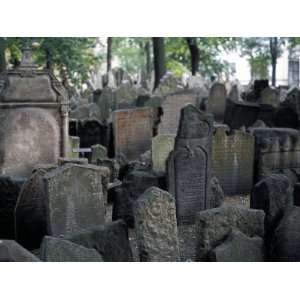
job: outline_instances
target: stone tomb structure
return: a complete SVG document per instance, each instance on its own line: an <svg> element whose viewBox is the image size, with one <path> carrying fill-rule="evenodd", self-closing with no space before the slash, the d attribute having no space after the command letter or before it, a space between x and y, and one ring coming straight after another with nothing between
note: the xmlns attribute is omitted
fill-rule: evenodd
<svg viewBox="0 0 300 300"><path fill-rule="evenodd" d="M161 105L162 111L161 121L158 130L158 134L172 134L176 135L180 119L180 113L182 108L188 104L192 104L198 107L199 106L200 96L193 90L185 90L169 94L165 97Z"/></svg>
<svg viewBox="0 0 300 300"><path fill-rule="evenodd" d="M69 140L68 131L68 99L65 91L62 85L49 70L39 70L32 62L30 50L25 49L20 67L2 73L0 79L0 118L0 175L15 176L25 178L29 177L34 166L39 163L49 164L57 162L58 157L67 155Z"/></svg>
<svg viewBox="0 0 300 300"><path fill-rule="evenodd" d="M212 148L212 165L213 175L217 177L224 191L225 195L234 195L247 194L251 191L253 179L254 153L255 139L251 134L236 130L230 131L229 127L225 125L216 125L214 129Z"/></svg>
<svg viewBox="0 0 300 300"><path fill-rule="evenodd" d="M159 135L155 136L152 140L152 148L151 152L152 160L152 169L156 172L166 172L166 162L170 153L174 148L175 139L176 135L169 135L165 134L163 135Z"/></svg>
<svg viewBox="0 0 300 300"><path fill-rule="evenodd" d="M292 171L297 174L300 174L300 132L294 129L280 128L250 128L249 130L255 137L255 155L254 178L254 183L256 183L260 180L273 173L283 173Z"/></svg>
<svg viewBox="0 0 300 300"><path fill-rule="evenodd" d="M168 177L168 190L176 199L177 220L178 224L193 224L194 222L196 213L202 210L211 208L211 203L209 203L209 188L211 164L211 154L213 123L213 116L205 113L199 110L193 105L188 105L182 109L179 128L175 141L175 146L168 159L167 165Z"/></svg>
<svg viewBox="0 0 300 300"><path fill-rule="evenodd" d="M208 99L207 108L207 112L212 113L214 116L214 120L217 122L223 123L224 119L225 112L226 106L226 94L227 96L225 85L221 83L215 82L212 86L210 90Z"/></svg>
<svg viewBox="0 0 300 300"><path fill-rule="evenodd" d="M147 151L151 149L151 141L153 133L153 109L147 107L145 108L129 109L117 110L113 112L113 125L114 139L115 155L119 155L123 154L130 160L138 160L140 156Z"/></svg>

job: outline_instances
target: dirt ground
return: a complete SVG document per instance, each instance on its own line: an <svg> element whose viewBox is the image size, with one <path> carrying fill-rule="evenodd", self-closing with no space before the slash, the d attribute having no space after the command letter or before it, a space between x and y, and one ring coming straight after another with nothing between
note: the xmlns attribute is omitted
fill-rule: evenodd
<svg viewBox="0 0 300 300"><path fill-rule="evenodd" d="M186 262L191 261L195 261L195 254L196 240L195 225L186 225L184 226L178 226L178 232L180 251L181 261ZM225 203L235 205L240 205L250 207L250 195L246 195L242 196L225 197ZM132 250L134 261L138 262L139 260L137 242L135 233L135 229L129 229L129 239ZM112 210L112 206L110 204L107 208L106 217L107 222L111 221Z"/></svg>

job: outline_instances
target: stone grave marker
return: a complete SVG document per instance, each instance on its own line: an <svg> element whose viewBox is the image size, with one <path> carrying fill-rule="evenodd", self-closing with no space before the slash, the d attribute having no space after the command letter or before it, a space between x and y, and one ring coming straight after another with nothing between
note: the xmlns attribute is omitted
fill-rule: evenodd
<svg viewBox="0 0 300 300"><path fill-rule="evenodd" d="M169 157L167 164L168 176L168 190L176 198L177 220L178 224L189 224L194 223L196 213L200 211L211 207L209 200L209 188L211 164L211 152L213 125L213 119L212 115L204 113L192 105L188 105L182 109L180 123L177 135L175 141L175 146Z"/></svg>
<svg viewBox="0 0 300 300"><path fill-rule="evenodd" d="M217 125L214 129L214 133L212 147L212 169L214 174L218 179L226 196L227 195L231 195L248 194L251 190L253 181L253 177L255 144L254 136L248 133L236 130L230 131L227 125Z"/></svg>
<svg viewBox="0 0 300 300"><path fill-rule="evenodd" d="M134 204L134 210L135 226L137 237L140 256L140 261L165 262L174 262L179 261L179 245L177 233L176 211L175 200L169 193L156 187L151 187L144 192Z"/></svg>
<svg viewBox="0 0 300 300"><path fill-rule="evenodd" d="M118 155L124 154L129 160L138 160L140 156L147 151L151 149L151 140L153 132L153 108L136 108L138 109L117 110L113 112L113 124L114 138L115 154Z"/></svg>
<svg viewBox="0 0 300 300"><path fill-rule="evenodd" d="M156 172L166 172L166 162L170 153L174 148L175 139L175 135L169 135L165 134L163 135L159 135L155 136L152 140L152 148L151 152L152 158L152 169Z"/></svg>
<svg viewBox="0 0 300 300"><path fill-rule="evenodd" d="M104 223L105 209L105 193L103 185L103 173L101 168L93 165L76 165L68 164L48 173L43 177L47 198L47 230L49 235L58 236L63 236L75 233L93 226L99 225Z"/></svg>
<svg viewBox="0 0 300 300"><path fill-rule="evenodd" d="M208 99L207 108L207 112L212 113L214 116L214 120L217 122L223 123L224 119L226 104L226 89L224 84L216 82L212 86L210 90Z"/></svg>
<svg viewBox="0 0 300 300"><path fill-rule="evenodd" d="M279 91L274 87L269 87L271 86L267 87L261 92L260 104L266 104L276 108L280 106Z"/></svg>
<svg viewBox="0 0 300 300"><path fill-rule="evenodd" d="M106 159L107 157L107 151L106 147L103 146L99 144L91 146L91 163L93 164L97 164L97 160L100 159Z"/></svg>

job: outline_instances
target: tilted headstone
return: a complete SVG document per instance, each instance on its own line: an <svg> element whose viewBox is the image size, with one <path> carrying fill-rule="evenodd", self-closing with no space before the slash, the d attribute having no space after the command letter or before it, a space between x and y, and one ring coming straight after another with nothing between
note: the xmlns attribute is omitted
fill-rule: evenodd
<svg viewBox="0 0 300 300"><path fill-rule="evenodd" d="M23 54L23 58L20 66L14 69L8 70L1 74L0 81L4 82L4 88L0 91L0 175L29 177L35 164L40 163L56 163L59 156L67 156L69 139L68 132L68 98L65 90L61 84L48 69L40 70L32 62L30 50L26 49Z"/></svg>
<svg viewBox="0 0 300 300"><path fill-rule="evenodd" d="M182 108L188 104L192 104L198 107L199 105L199 95L193 90L184 90L182 91L167 95L161 105L163 115L161 117L161 121L158 130L158 134L177 134L177 131L180 119L180 113Z"/></svg>
<svg viewBox="0 0 300 300"><path fill-rule="evenodd" d="M141 261L162 262L172 262L179 261L179 245L177 233L176 210L175 203L175 199L167 192L155 187L151 187L142 194L135 203L134 206L135 230L136 230L139 252Z"/></svg>
<svg viewBox="0 0 300 300"><path fill-rule="evenodd" d="M213 121L212 115L204 113L192 105L188 105L182 109L178 133L176 137L174 150L170 155L167 163L168 181L168 190L174 196L176 200L177 218L178 224L189 224L194 222L196 213L200 211L211 207L211 203L209 203L209 188L211 165L211 149L212 143Z"/></svg>
<svg viewBox="0 0 300 300"><path fill-rule="evenodd" d="M48 234L53 236L68 235L93 226L99 225L104 223L105 209L105 203L106 203L103 185L103 173L101 168L93 165L74 165L68 164L48 173L43 177L47 198L47 228Z"/></svg>
<svg viewBox="0 0 300 300"><path fill-rule="evenodd" d="M170 135L164 134L166 135L159 135L155 136L152 140L152 148L151 152L152 158L152 169L156 172L166 172L166 162L170 153L174 148L175 139L175 135Z"/></svg>
<svg viewBox="0 0 300 300"><path fill-rule="evenodd" d="M118 155L122 154L126 156L130 160L138 160L141 154L151 149L151 142L153 131L153 108L136 108L138 109L118 110L113 112L113 124L114 138L115 154Z"/></svg>
<svg viewBox="0 0 300 300"><path fill-rule="evenodd" d="M231 195L248 194L251 190L253 181L255 142L254 138L251 134L236 130L230 131L226 125L217 125L214 129L212 148L212 170L214 174L218 179L224 191L225 195Z"/></svg>
<svg viewBox="0 0 300 300"><path fill-rule="evenodd" d="M224 118L226 106L226 89L224 85L224 84L216 82L212 86L209 93L207 108L207 112L212 113L214 116L214 120L217 122L223 123L224 122Z"/></svg>
<svg viewBox="0 0 300 300"><path fill-rule="evenodd" d="M279 173L289 169L300 173L300 132L294 129L280 128L249 128L249 130L255 137L255 152L254 183L273 173Z"/></svg>
<svg viewBox="0 0 300 300"><path fill-rule="evenodd" d="M49 236L45 236L41 245L40 252L40 257L42 261L49 262L103 262L101 255L94 249L90 249L61 238L57 238Z"/></svg>

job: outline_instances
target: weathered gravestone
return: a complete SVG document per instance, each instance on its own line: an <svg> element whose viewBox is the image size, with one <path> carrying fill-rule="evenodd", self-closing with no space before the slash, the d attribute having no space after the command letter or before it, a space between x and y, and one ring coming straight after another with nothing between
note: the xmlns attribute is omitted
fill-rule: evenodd
<svg viewBox="0 0 300 300"><path fill-rule="evenodd" d="M172 134L176 135L180 119L180 113L182 108L188 104L192 104L198 107L200 103L199 96L194 90L185 90L167 95L164 99L161 106L163 114L161 117L161 122L158 129L158 134Z"/></svg>
<svg viewBox="0 0 300 300"><path fill-rule="evenodd" d="M254 148L255 142L254 138L251 134L236 130L230 131L226 125L217 125L215 127L212 146L212 170L214 174L218 179L224 191L225 195L232 195L247 194L251 191L253 179L254 155L255 150Z"/></svg>
<svg viewBox="0 0 300 300"><path fill-rule="evenodd" d="M214 120L217 122L223 123L224 119L226 104L226 89L224 84L216 82L212 86L209 93L207 108L207 112L212 113L214 116Z"/></svg>
<svg viewBox="0 0 300 300"><path fill-rule="evenodd" d="M67 157L74 158L79 158L79 152L78 152L75 150L80 148L80 138L75 136L69 136L69 150L67 154Z"/></svg>
<svg viewBox="0 0 300 300"><path fill-rule="evenodd" d="M101 255L94 249L90 249L61 238L57 238L49 236L45 236L41 245L40 252L40 257L42 261L51 262L103 262Z"/></svg>
<svg viewBox="0 0 300 300"><path fill-rule="evenodd" d="M152 160L152 169L156 172L166 172L166 162L170 153L174 148L175 139L175 135L168 135L164 134L166 135L159 135L155 136L152 140L152 148L151 152Z"/></svg>
<svg viewBox="0 0 300 300"><path fill-rule="evenodd" d="M151 140L153 132L153 108L136 108L138 109L121 110L117 110L113 112L113 124L114 138L115 154L118 155L122 154L126 156L130 160L135 160L139 159L140 155L147 151L151 149Z"/></svg>
<svg viewBox="0 0 300 300"><path fill-rule="evenodd" d="M0 175L29 177L35 164L40 163L55 163L59 156L64 156L67 154L69 138L68 133L68 99L65 91L62 85L49 70L42 70L37 68L32 62L30 50L26 49L23 54L23 58L20 67L1 73L0 84L4 84L4 88L1 90L0 97Z"/></svg>
<svg viewBox="0 0 300 300"><path fill-rule="evenodd" d="M286 99L282 104L284 107L288 107L292 109L293 111L297 113L298 117L298 120L300 120L300 89L297 87L292 87L288 90L287 94Z"/></svg>
<svg viewBox="0 0 300 300"><path fill-rule="evenodd" d="M144 192L134 204L134 208L135 228L137 236L139 252L141 261L149 261L156 262L160 261L167 262L174 262L179 261L179 247L177 231L175 199L167 192L155 187L151 187Z"/></svg>
<svg viewBox="0 0 300 300"><path fill-rule="evenodd" d="M275 115L274 120L275 127L281 127L297 129L299 128L299 121L297 113L291 108L287 107L281 107L276 111Z"/></svg>
<svg viewBox="0 0 300 300"><path fill-rule="evenodd" d="M258 101L262 104L266 104L276 108L277 107L280 105L279 92L275 87L267 87L261 92L260 101Z"/></svg>
<svg viewBox="0 0 300 300"><path fill-rule="evenodd" d="M40 260L35 256L31 253L25 249L13 240L0 240L0 262L39 262Z"/></svg>
<svg viewBox="0 0 300 300"><path fill-rule="evenodd" d="M254 88L253 86L254 92L254 98L256 102L261 96L262 91L269 86L269 81L265 79L261 79L263 80L255 80L254 83Z"/></svg>
<svg viewBox="0 0 300 300"><path fill-rule="evenodd" d="M273 173L280 173L287 170L295 170L296 172L300 172L300 135L297 130L284 128L250 128L249 130L255 137L255 148L254 183L256 183L263 178Z"/></svg>
<svg viewBox="0 0 300 300"><path fill-rule="evenodd" d="M97 160L99 159L103 159L107 158L107 149L103 146L99 144L97 145L95 145L91 146L91 163L93 164L97 164Z"/></svg>
<svg viewBox="0 0 300 300"><path fill-rule="evenodd" d="M223 205L221 207L204 211L197 214L196 223L197 253L197 261L205 261L210 259L208 257L211 250L212 250L223 242L233 229L239 230L244 234L249 237L257 236L263 238L264 236L264 219L265 215L262 210L256 210L234 205Z"/></svg>
<svg viewBox="0 0 300 300"><path fill-rule="evenodd" d="M168 190L176 198L177 220L178 224L189 224L194 222L196 213L201 210L207 209L211 207L211 203L209 203L209 188L211 165L211 152L213 125L213 119L212 115L204 113L192 105L188 105L182 109L179 128L175 141L175 146L168 159L167 167L168 175Z"/></svg>
<svg viewBox="0 0 300 300"><path fill-rule="evenodd" d="M235 84L231 87L229 94L228 93L228 98L232 100L233 101L238 102L236 101L241 101L240 94L240 90L239 92L238 86L239 85Z"/></svg>
<svg viewBox="0 0 300 300"><path fill-rule="evenodd" d="M76 165L68 164L46 174L43 178L47 197L47 229L48 235L59 236L69 235L93 226L99 225L104 223L105 209L105 205L106 201L104 188L102 184L103 180L103 172L101 168L93 165Z"/></svg>

